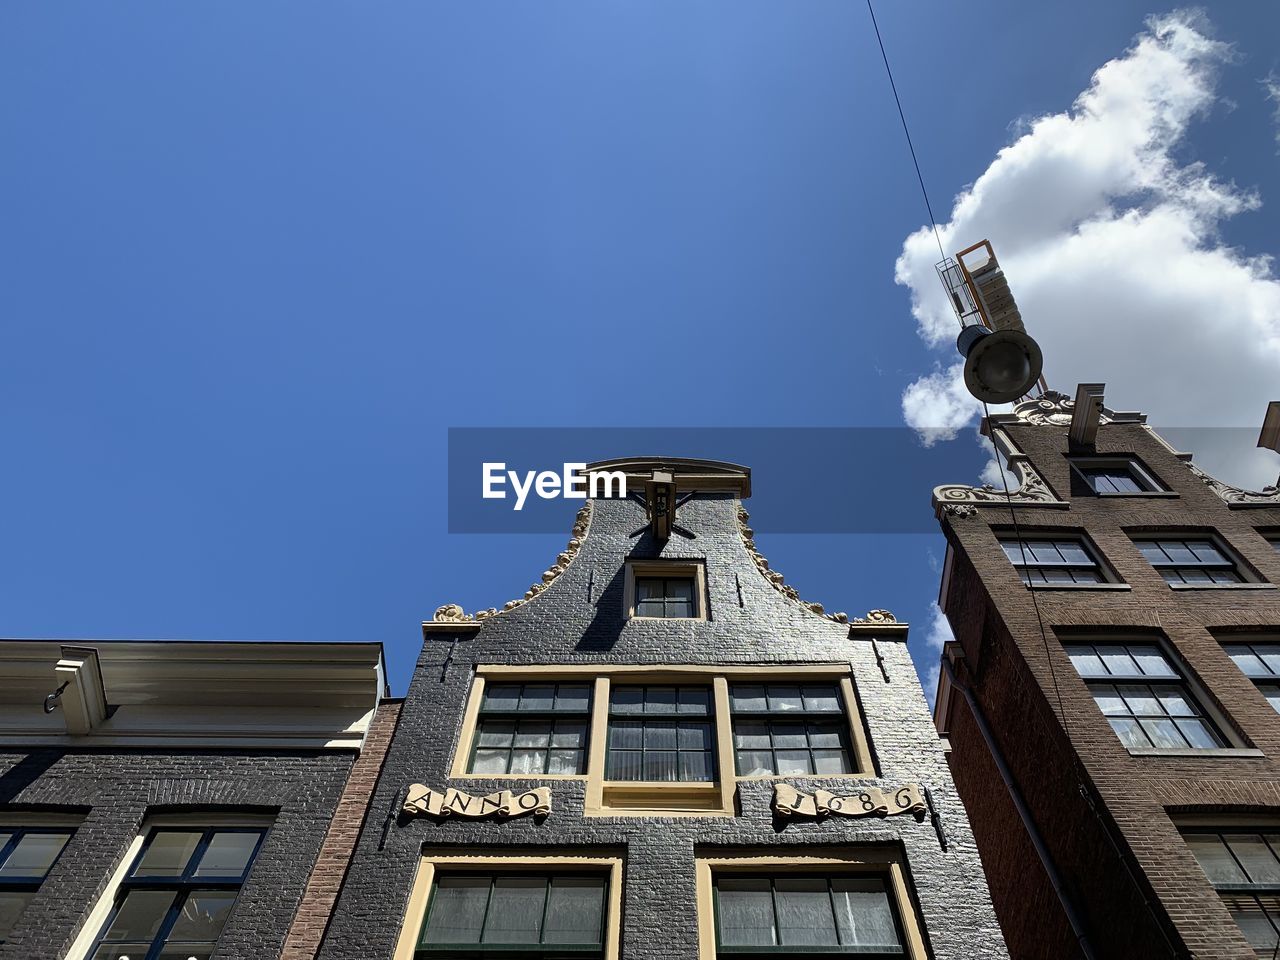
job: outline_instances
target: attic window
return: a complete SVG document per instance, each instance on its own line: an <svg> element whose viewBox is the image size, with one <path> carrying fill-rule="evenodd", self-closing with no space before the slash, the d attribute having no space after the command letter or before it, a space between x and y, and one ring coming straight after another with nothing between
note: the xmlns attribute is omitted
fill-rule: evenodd
<svg viewBox="0 0 1280 960"><path fill-rule="evenodd" d="M702 563L686 562L655 561L642 563L628 563L627 571L625 604L627 618L654 619L706 619L705 578Z"/></svg>

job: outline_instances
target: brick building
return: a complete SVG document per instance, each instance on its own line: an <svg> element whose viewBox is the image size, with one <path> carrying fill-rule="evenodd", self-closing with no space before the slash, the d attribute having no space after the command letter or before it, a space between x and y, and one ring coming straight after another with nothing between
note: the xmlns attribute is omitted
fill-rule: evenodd
<svg viewBox="0 0 1280 960"><path fill-rule="evenodd" d="M1105 410L1099 385L1082 385L1075 400L1049 392L983 424L1020 480L1010 498L991 488L939 487L934 501L948 544L940 601L956 637L945 649L934 720L950 745L949 764L971 820L1006 941L1017 958L1239 958L1276 955L1280 907L1280 598L1280 491L1240 491L1207 477L1145 425L1143 416Z"/></svg>
<svg viewBox="0 0 1280 960"><path fill-rule="evenodd" d="M726 463L670 460L610 462L593 468L625 472L631 497L592 499L580 513L568 547L523 599L473 615L445 604L425 626L423 647L358 846L319 954L321 960L399 960L453 957L710 958L742 954L972 959L1007 957L970 832L904 643L907 629L881 610L853 620L802 601L756 552L742 503L750 494L750 471Z"/></svg>
<svg viewBox="0 0 1280 960"><path fill-rule="evenodd" d="M103 642L87 646L45 641L0 641L0 960L209 960L309 959L314 957L390 736L399 704L385 700L380 644Z"/></svg>

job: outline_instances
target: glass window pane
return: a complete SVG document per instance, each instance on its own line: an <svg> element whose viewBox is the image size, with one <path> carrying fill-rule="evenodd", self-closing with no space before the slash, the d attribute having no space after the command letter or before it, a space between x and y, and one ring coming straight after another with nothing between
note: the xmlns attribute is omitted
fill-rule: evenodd
<svg viewBox="0 0 1280 960"><path fill-rule="evenodd" d="M512 744L515 728L515 721L501 720L483 720L480 724L477 736L477 745L481 747L508 747Z"/></svg>
<svg viewBox="0 0 1280 960"><path fill-rule="evenodd" d="M1271 672L1267 665L1246 645L1224 645L1224 651L1228 654L1239 669L1247 676L1251 677L1268 676Z"/></svg>
<svg viewBox="0 0 1280 960"><path fill-rule="evenodd" d="M613 721L609 728L609 743L610 749L640 749L643 744L643 723L638 721Z"/></svg>
<svg viewBox="0 0 1280 960"><path fill-rule="evenodd" d="M647 721L644 727L644 745L645 749L673 750L677 748L677 728L675 722Z"/></svg>
<svg viewBox="0 0 1280 960"><path fill-rule="evenodd" d="M151 946L150 942L145 943L106 943L98 947L93 954L93 960L138 960L145 957Z"/></svg>
<svg viewBox="0 0 1280 960"><path fill-rule="evenodd" d="M768 749L771 745L767 724L763 722L751 722L739 721L735 726L735 747L739 749L754 750Z"/></svg>
<svg viewBox="0 0 1280 960"><path fill-rule="evenodd" d="M518 724L514 737L514 746L518 748L544 747L550 744L552 721L536 720L523 720Z"/></svg>
<svg viewBox="0 0 1280 960"><path fill-rule="evenodd" d="M767 710L767 703L764 685L736 685L731 688L731 703L733 711L749 711L758 712Z"/></svg>
<svg viewBox="0 0 1280 960"><path fill-rule="evenodd" d="M803 700L799 686L783 685L770 685L767 690L769 710L775 712L803 711Z"/></svg>
<svg viewBox="0 0 1280 960"><path fill-rule="evenodd" d="M1186 842L1208 878L1214 884L1247 882L1247 879L1219 837L1214 834L1191 833L1185 836Z"/></svg>
<svg viewBox="0 0 1280 960"><path fill-rule="evenodd" d="M774 881L779 939L782 945L838 945L838 940L827 882L824 878L803 878L781 877Z"/></svg>
<svg viewBox="0 0 1280 960"><path fill-rule="evenodd" d="M61 833L26 833L20 840L0 868L0 877L10 878L17 877L43 877L69 839L69 834Z"/></svg>
<svg viewBox="0 0 1280 960"><path fill-rule="evenodd" d="M676 687L645 687L645 705L644 709L646 714L674 714L676 710Z"/></svg>
<svg viewBox="0 0 1280 960"><path fill-rule="evenodd" d="M561 747L584 748L586 744L586 724L582 722L567 722L561 721L556 724L552 733L551 744L555 747Z"/></svg>
<svg viewBox="0 0 1280 960"><path fill-rule="evenodd" d="M713 746L710 724L698 722L683 722L678 725L678 748L682 750L711 750Z"/></svg>
<svg viewBox="0 0 1280 960"><path fill-rule="evenodd" d="M26 906L35 894L30 892L0 890L0 943L7 940Z"/></svg>
<svg viewBox="0 0 1280 960"><path fill-rule="evenodd" d="M778 774L782 776L794 776L805 775L813 773L810 755L808 750L778 750L775 755L778 768Z"/></svg>
<svg viewBox="0 0 1280 960"><path fill-rule="evenodd" d="M612 712L623 714L638 714L643 712L644 688L636 686L619 686L612 689L610 699Z"/></svg>
<svg viewBox="0 0 1280 960"><path fill-rule="evenodd" d="M1079 645L1072 645L1065 648L1073 665L1082 677L1107 675L1107 671L1091 646Z"/></svg>
<svg viewBox="0 0 1280 960"><path fill-rule="evenodd" d="M1277 933L1268 913L1275 919L1280 912L1280 898L1270 897L1257 898L1249 895L1223 895L1223 902L1246 938L1260 956L1272 957L1277 949Z"/></svg>
<svg viewBox="0 0 1280 960"><path fill-rule="evenodd" d="M521 689L520 685L512 684L494 684L485 686L483 697L482 708L486 710L505 711L513 711L518 708Z"/></svg>
<svg viewBox="0 0 1280 960"><path fill-rule="evenodd" d="M823 711L839 712L841 707L837 688L833 685L822 685L820 686L804 686L803 691L804 708L808 711L818 712Z"/></svg>
<svg viewBox="0 0 1280 960"><path fill-rule="evenodd" d="M557 711L578 712L585 712L589 711L590 693L590 686L583 684L562 684L557 689L555 707Z"/></svg>
<svg viewBox="0 0 1280 960"><path fill-rule="evenodd" d="M1199 718L1188 718L1175 721L1179 730L1186 739L1191 747L1198 749L1210 749L1223 746L1221 742L1207 722Z"/></svg>
<svg viewBox="0 0 1280 960"><path fill-rule="evenodd" d="M1192 584L1206 584L1214 582L1212 577L1209 571L1197 568L1178 568L1177 572L1180 576L1182 582Z"/></svg>
<svg viewBox="0 0 1280 960"><path fill-rule="evenodd" d="M1121 716L1129 714L1128 708L1123 699L1116 690L1115 686L1107 685L1091 685L1090 689L1097 704L1104 715L1111 716Z"/></svg>
<svg viewBox="0 0 1280 960"><path fill-rule="evenodd" d="M665 616L665 604L663 600L659 599L642 600L637 601L636 610L636 616L661 618Z"/></svg>
<svg viewBox="0 0 1280 960"><path fill-rule="evenodd" d="M1067 568L1053 567L1043 569L1042 574L1045 582L1053 584L1080 582L1075 571Z"/></svg>
<svg viewBox="0 0 1280 960"><path fill-rule="evenodd" d="M1178 676L1159 647L1152 644L1130 644L1127 649L1144 675L1156 677L1174 677Z"/></svg>
<svg viewBox="0 0 1280 960"><path fill-rule="evenodd" d="M1273 645L1255 647L1255 652L1260 658L1267 669L1274 675L1280 675L1280 649Z"/></svg>
<svg viewBox="0 0 1280 960"><path fill-rule="evenodd" d="M699 715L710 715L710 690L702 687L684 687L678 689L678 712L682 714Z"/></svg>
<svg viewBox="0 0 1280 960"><path fill-rule="evenodd" d="M809 746L816 748L820 747L831 748L844 747L843 731L841 725L834 723L810 723L808 727Z"/></svg>
<svg viewBox="0 0 1280 960"><path fill-rule="evenodd" d="M1260 684L1259 688L1270 704L1277 712L1280 712L1280 685L1272 684Z"/></svg>
<svg viewBox="0 0 1280 960"><path fill-rule="evenodd" d="M1172 540L1163 540L1159 542L1164 552L1174 564L1193 564L1197 563L1197 557L1185 542Z"/></svg>
<svg viewBox="0 0 1280 960"><path fill-rule="evenodd" d="M519 710L526 712L547 712L554 709L555 697L555 685L541 684L530 684L524 686L520 701Z"/></svg>
<svg viewBox="0 0 1280 960"><path fill-rule="evenodd" d="M674 782L680 779L679 774L679 754L674 751L654 751L646 750L643 759L643 780L657 782Z"/></svg>
<svg viewBox="0 0 1280 960"><path fill-rule="evenodd" d="M842 749L837 750L825 749L815 749L813 752L815 773L822 775L853 773L852 768L846 752Z"/></svg>
<svg viewBox="0 0 1280 960"><path fill-rule="evenodd" d="M618 751L610 749L607 759L607 779L618 781L638 781L643 779L642 753L638 750Z"/></svg>
<svg viewBox="0 0 1280 960"><path fill-rule="evenodd" d="M1151 746L1151 742L1136 721L1131 719L1118 717L1109 717L1108 721L1124 745L1128 748L1147 748Z"/></svg>
<svg viewBox="0 0 1280 960"><path fill-rule="evenodd" d="M1169 562L1169 559L1157 541L1142 540L1140 541L1135 541L1135 544L1146 560L1154 565L1158 565Z"/></svg>
<svg viewBox="0 0 1280 960"><path fill-rule="evenodd" d="M1227 834L1223 837L1247 874L1250 882L1270 884L1280 882L1280 865L1271 849L1259 834Z"/></svg>
<svg viewBox="0 0 1280 960"><path fill-rule="evenodd" d="M693 594L693 580L689 578L666 579L665 593L667 598L685 601L691 601Z"/></svg>
<svg viewBox="0 0 1280 960"><path fill-rule="evenodd" d="M766 776L775 774L772 752L766 751L744 751L737 754L738 772L740 776Z"/></svg>
<svg viewBox="0 0 1280 960"><path fill-rule="evenodd" d="M774 749L803 749L809 745L804 723L776 723L771 726L773 745Z"/></svg>
<svg viewBox="0 0 1280 960"><path fill-rule="evenodd" d="M1173 716L1196 716L1197 712L1184 692L1177 689L1158 689L1157 694L1161 705L1167 714Z"/></svg>
<svg viewBox="0 0 1280 960"><path fill-rule="evenodd" d="M1022 565L1023 561L1023 549L1021 544L1015 540L1007 540L1000 543L1009 560L1016 565ZM1033 556L1027 550L1027 562L1033 562Z"/></svg>
<svg viewBox="0 0 1280 960"><path fill-rule="evenodd" d="M1162 719L1149 719L1141 721L1143 728L1155 748L1184 748L1189 746L1172 720Z"/></svg>
<svg viewBox="0 0 1280 960"><path fill-rule="evenodd" d="M247 867L261 836L258 832L216 832L200 860L193 876L197 877L216 876L237 877L242 875ZM189 939L203 939L198 936Z"/></svg>
<svg viewBox="0 0 1280 960"><path fill-rule="evenodd" d="M486 774L502 774L507 772L509 750L502 748L493 749L481 748L476 750L470 772Z"/></svg>
<svg viewBox="0 0 1280 960"><path fill-rule="evenodd" d="M135 890L128 891L103 939L114 940L138 940L149 941L154 938L174 901L176 894L171 890Z"/></svg>
<svg viewBox="0 0 1280 960"><path fill-rule="evenodd" d="M1135 676L1140 675L1139 669L1124 647L1114 646L1105 646L1097 649L1105 666L1110 674L1116 676Z"/></svg>
<svg viewBox="0 0 1280 960"><path fill-rule="evenodd" d="M1058 564L1063 560L1053 541L1037 541L1027 541L1026 549L1027 557L1039 563L1052 564Z"/></svg>
<svg viewBox="0 0 1280 960"><path fill-rule="evenodd" d="M216 941L236 901L237 894L233 891L194 891L188 895L180 910L176 921L168 937L167 941Z"/></svg>
<svg viewBox="0 0 1280 960"><path fill-rule="evenodd" d="M831 883L837 923L841 944L847 946L874 947L894 947L900 945L894 916L883 880L868 878L833 878Z"/></svg>
<svg viewBox="0 0 1280 960"><path fill-rule="evenodd" d="M1220 568L1209 571L1212 580L1216 583L1239 583L1244 580L1236 570L1229 568Z"/></svg>
<svg viewBox="0 0 1280 960"><path fill-rule="evenodd" d="M636 585L638 598L642 600L663 599L663 588L661 579L657 578L643 577L645 578L636 578Z"/></svg>
<svg viewBox="0 0 1280 960"><path fill-rule="evenodd" d="M1121 685L1116 688L1124 699L1130 713L1140 716L1164 716L1163 712L1157 699L1149 687L1132 685Z"/></svg>
<svg viewBox="0 0 1280 960"><path fill-rule="evenodd" d="M545 773L547 760L548 750L544 749L515 749L511 752L510 773L525 775Z"/></svg>
<svg viewBox="0 0 1280 960"><path fill-rule="evenodd" d="M774 923L773 902L768 879L756 878L720 878L717 884L718 933L721 944L728 946L772 946L777 944Z"/></svg>
<svg viewBox="0 0 1280 960"><path fill-rule="evenodd" d="M496 877L494 884L491 903L483 935L483 942L537 944L540 940L547 886L546 878L539 876Z"/></svg>
<svg viewBox="0 0 1280 960"><path fill-rule="evenodd" d="M602 943L603 908L605 883L602 879L557 877L552 879L546 914L546 925L543 939L544 943Z"/></svg>
<svg viewBox="0 0 1280 960"><path fill-rule="evenodd" d="M585 751L570 749L551 749L546 773L552 774L573 775L584 773L582 763Z"/></svg>
<svg viewBox="0 0 1280 960"><path fill-rule="evenodd" d="M203 834L199 831L157 831L152 836L142 860L134 870L134 876L178 876L182 875Z"/></svg>
<svg viewBox="0 0 1280 960"><path fill-rule="evenodd" d="M707 752L682 752L679 754L680 770L679 779L683 782L706 782L712 780L712 767L711 754Z"/></svg>
<svg viewBox="0 0 1280 960"><path fill-rule="evenodd" d="M1207 541L1190 541L1187 546L1199 561L1207 563L1224 563L1228 560L1214 545Z"/></svg>
<svg viewBox="0 0 1280 960"><path fill-rule="evenodd" d="M1079 541L1064 541L1057 544L1059 551L1064 559L1071 564L1091 565L1095 562Z"/></svg>
<svg viewBox="0 0 1280 960"><path fill-rule="evenodd" d="M428 922L421 943L479 943L492 880L488 877L444 876L438 879L430 907Z"/></svg>

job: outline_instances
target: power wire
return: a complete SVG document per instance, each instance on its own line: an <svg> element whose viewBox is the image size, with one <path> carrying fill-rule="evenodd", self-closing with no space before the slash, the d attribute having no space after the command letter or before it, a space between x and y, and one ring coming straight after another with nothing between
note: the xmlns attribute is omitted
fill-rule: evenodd
<svg viewBox="0 0 1280 960"><path fill-rule="evenodd" d="M867 6L901 122L915 169L933 233L943 261L946 256L935 217L932 208L900 98L896 86L871 0L867 0Z"/></svg>

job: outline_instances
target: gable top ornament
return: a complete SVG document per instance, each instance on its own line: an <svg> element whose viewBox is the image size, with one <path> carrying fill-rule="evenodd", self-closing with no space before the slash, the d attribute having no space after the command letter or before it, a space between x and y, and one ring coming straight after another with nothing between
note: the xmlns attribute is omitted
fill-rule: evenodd
<svg viewBox="0 0 1280 960"><path fill-rule="evenodd" d="M1034 425L1053 426L1071 426L1076 406L1075 398L1058 391L1048 390L1039 396L1020 402L1014 406L1011 414L993 414L991 419L1008 423L1015 421ZM1146 414L1135 412L1118 412L1102 406L1099 420L1101 424L1117 423L1146 423Z"/></svg>

